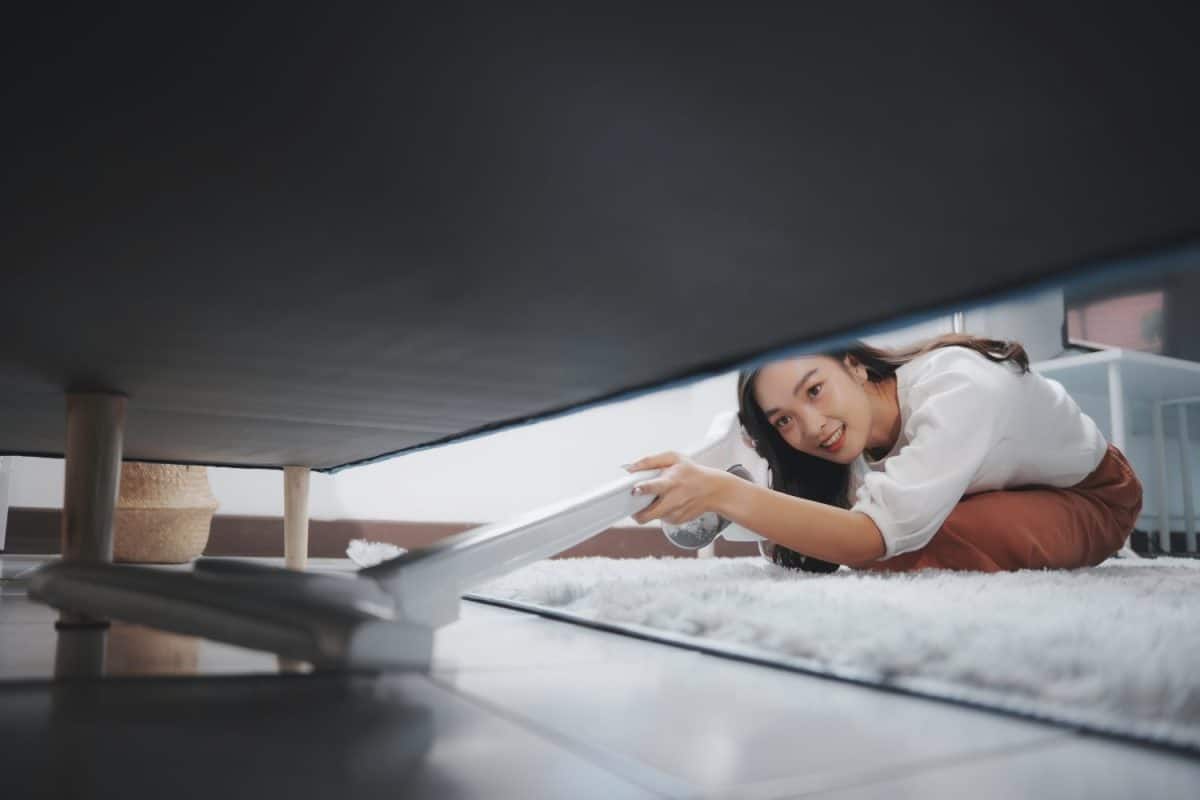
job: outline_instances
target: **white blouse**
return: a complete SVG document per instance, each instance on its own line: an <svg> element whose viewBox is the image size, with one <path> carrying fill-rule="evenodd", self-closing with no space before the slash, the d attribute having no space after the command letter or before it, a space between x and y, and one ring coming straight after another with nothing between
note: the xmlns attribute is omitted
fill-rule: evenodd
<svg viewBox="0 0 1200 800"><path fill-rule="evenodd" d="M929 352L896 369L902 430L892 450L877 462L863 455L851 463L849 491L853 510L868 514L881 531L886 547L884 559L925 547L962 497L979 492L1031 485L1065 488L1079 483L1101 463L1108 444L1092 419L1082 412L1060 383L1033 372L1020 374L1016 365L995 363L970 348L951 346Z"/></svg>

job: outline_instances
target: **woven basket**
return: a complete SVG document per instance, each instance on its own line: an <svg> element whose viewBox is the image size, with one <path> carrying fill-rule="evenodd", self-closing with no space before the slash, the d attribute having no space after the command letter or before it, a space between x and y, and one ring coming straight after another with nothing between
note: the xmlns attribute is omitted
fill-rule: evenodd
<svg viewBox="0 0 1200 800"><path fill-rule="evenodd" d="M185 563L199 556L207 544L212 518L218 504L210 488L205 467L126 462L122 466L120 488L114 522L114 560L121 562L156 563Z"/></svg>

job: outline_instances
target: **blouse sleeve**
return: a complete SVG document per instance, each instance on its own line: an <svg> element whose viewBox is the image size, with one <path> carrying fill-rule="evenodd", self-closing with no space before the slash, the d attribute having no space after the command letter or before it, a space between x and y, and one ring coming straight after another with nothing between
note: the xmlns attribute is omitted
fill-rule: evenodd
<svg viewBox="0 0 1200 800"><path fill-rule="evenodd" d="M988 377L973 370L950 369L929 376L911 389L910 418L904 424L909 440L900 451L886 460L883 471L869 471L863 478L851 509L867 514L878 526L887 548L881 560L925 547L962 497L992 447L999 428L997 416L1004 401Z"/></svg>

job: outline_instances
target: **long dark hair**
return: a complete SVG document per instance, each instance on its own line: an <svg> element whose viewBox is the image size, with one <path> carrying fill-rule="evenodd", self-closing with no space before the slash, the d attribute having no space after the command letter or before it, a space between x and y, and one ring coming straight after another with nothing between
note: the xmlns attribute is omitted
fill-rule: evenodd
<svg viewBox="0 0 1200 800"><path fill-rule="evenodd" d="M740 373L738 385L739 418L757 453L768 462L772 489L791 495L844 508L852 506L848 496L850 467L793 449L767 420L754 395L755 383L761 367ZM1029 359L1021 343L972 336L967 334L948 334L926 340L906 348L886 349L857 342L819 354L835 359L844 367L847 357L865 367L869 382L878 383L895 375L897 368L930 351L951 346L966 347L983 355L995 363L1013 363L1023 374L1029 370ZM804 555L777 544L772 551L772 560L782 566L816 572L832 572L839 565Z"/></svg>

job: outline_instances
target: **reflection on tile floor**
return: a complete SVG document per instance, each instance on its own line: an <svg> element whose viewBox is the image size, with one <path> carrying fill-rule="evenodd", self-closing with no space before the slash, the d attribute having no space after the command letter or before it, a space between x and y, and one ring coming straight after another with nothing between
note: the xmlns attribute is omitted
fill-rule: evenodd
<svg viewBox="0 0 1200 800"><path fill-rule="evenodd" d="M47 561L47 557L43 556L0 555L0 583L19 580L29 572Z"/></svg>
<svg viewBox="0 0 1200 800"><path fill-rule="evenodd" d="M112 677L125 677L143 675L203 675L273 673L279 672L276 657L272 654L113 621L107 630L99 632L98 659L105 675ZM97 634L86 631L57 631L54 626L58 614L54 610L23 597L0 596L0 680L23 679L48 679L54 677L56 652L74 647L74 643Z"/></svg>
<svg viewBox="0 0 1200 800"><path fill-rule="evenodd" d="M649 798L654 794L515 724L485 712L414 673L372 677L332 675L258 678L48 683L0 685L0 736L6 797L143 797L374 798Z"/></svg>
<svg viewBox="0 0 1200 800"><path fill-rule="evenodd" d="M446 685L537 726L584 741L600 758L610 754L620 760L635 757L658 771L709 791L739 785L750 796L753 785L804 776L805 788L822 788L861 772L866 764L877 770L907 763L934 763L1069 736L1066 731L951 706L677 649L672 656L627 663L601 662L580 666L553 666L522 671L462 671L435 678Z"/></svg>
<svg viewBox="0 0 1200 800"><path fill-rule="evenodd" d="M105 632L55 632L56 612L25 597L23 577L38 559L0 557L0 743L0 767L54 797L118 788L130 797L144 784L149 797L183 793L210 798L236 785L238 792L298 797L344 794L351 785L361 796L450 797L956 797L1200 797L1200 760L1128 744L1079 736L1066 729L739 662L466 601L459 621L438 632L431 675L279 675L292 669L271 654L118 623ZM348 572L349 562L333 559L313 564L320 571ZM117 775L120 765L130 774L142 768L150 781L134 785ZM181 784L168 768L194 769L200 777ZM71 771L45 760L66 755ZM100 672L115 681L85 679ZM167 766L143 765L156 756ZM76 679L51 681L56 672ZM143 753L136 769L130 752Z"/></svg>
<svg viewBox="0 0 1200 800"><path fill-rule="evenodd" d="M844 789L818 795L831 800L896 800L904 798L970 797L974 800L1010 800L1014 798L1053 798L1087 800L1098 797L1182 798L1200 796L1200 761L1149 750L1137 751L1132 759L1127 746L1087 737L1073 737L1018 752L948 764L925 770L861 781Z"/></svg>

